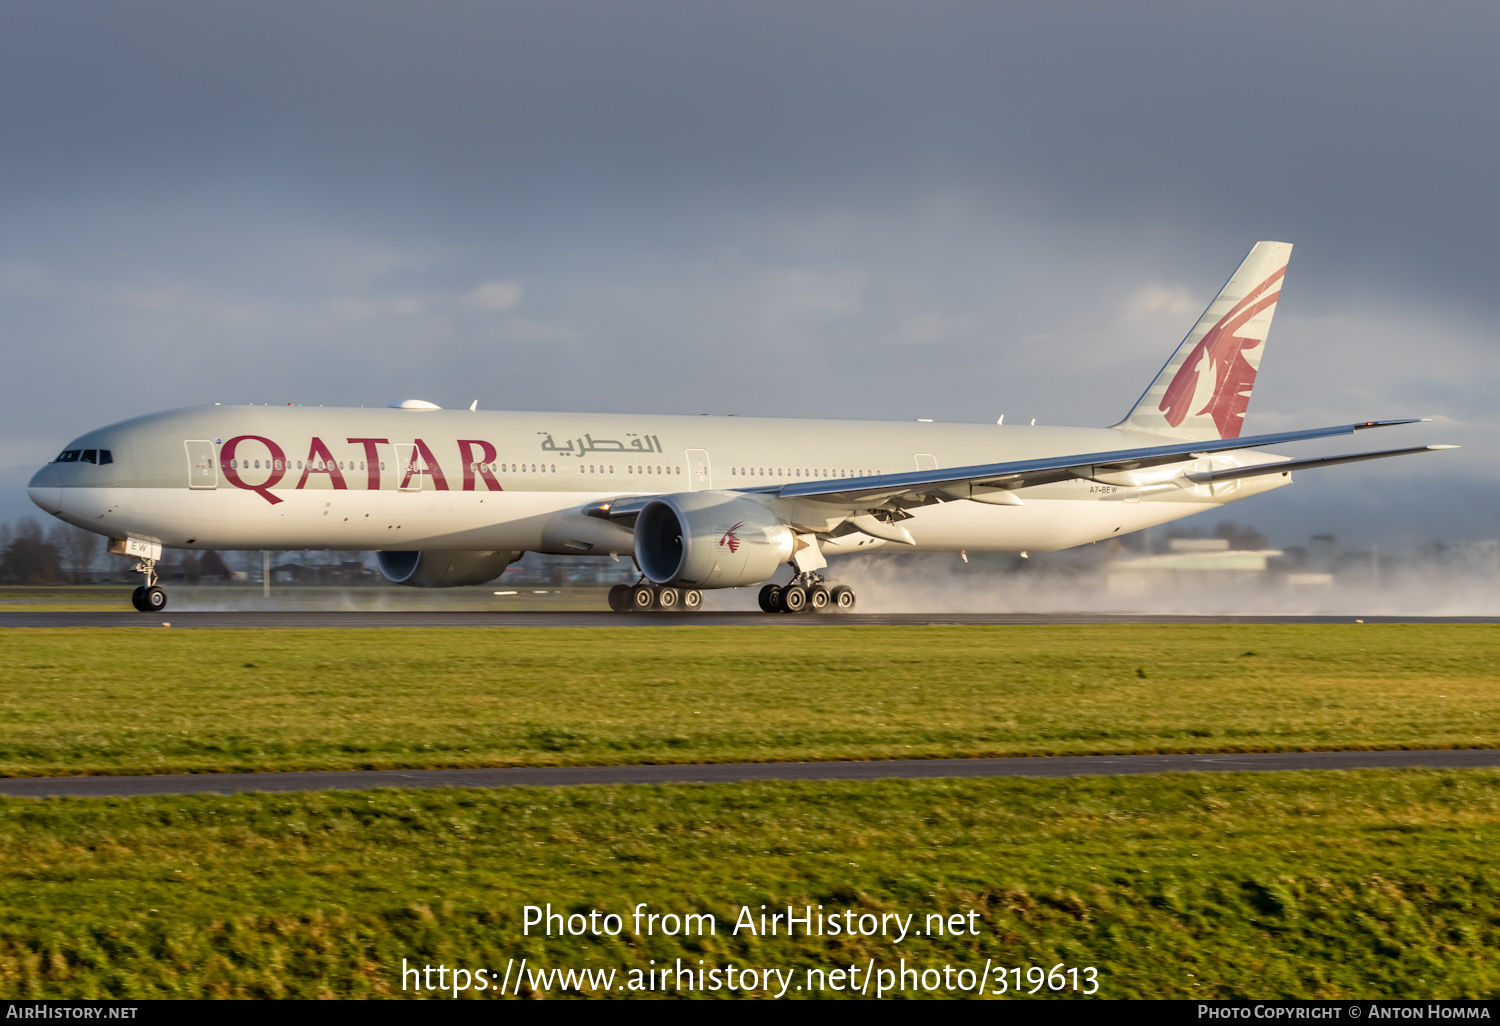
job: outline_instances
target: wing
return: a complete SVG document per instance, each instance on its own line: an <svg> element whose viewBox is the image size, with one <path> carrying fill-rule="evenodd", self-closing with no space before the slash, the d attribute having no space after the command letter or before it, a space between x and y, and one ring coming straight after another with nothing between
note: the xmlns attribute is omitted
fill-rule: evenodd
<svg viewBox="0 0 1500 1026"><path fill-rule="evenodd" d="M1417 423L1417 419L1366 422L1221 440L1200 441L953 468L820 481L801 481L731 490L783 498L801 498L866 510L891 509L965 497L998 504L1017 504L1011 493L1018 488L1080 478L1122 483L1134 472L1216 453L1353 433L1371 428ZM1430 445L1320 458L1275 462L1191 474L1188 479L1202 483L1327 466L1454 447ZM583 511L589 515L629 525L654 496L638 495L598 502Z"/></svg>
<svg viewBox="0 0 1500 1026"><path fill-rule="evenodd" d="M868 507L906 496L922 502L926 497L957 498L983 497L986 490L994 492L1078 478L1103 479L1216 453L1352 433L1366 429L1421 422L1417 419L1377 421L1237 438L1048 457L1011 462L822 481L805 481L740 489L747 492ZM1242 476L1404 454L1440 447L1428 446L1316 460L1274 463L1263 468L1233 468L1214 480Z"/></svg>

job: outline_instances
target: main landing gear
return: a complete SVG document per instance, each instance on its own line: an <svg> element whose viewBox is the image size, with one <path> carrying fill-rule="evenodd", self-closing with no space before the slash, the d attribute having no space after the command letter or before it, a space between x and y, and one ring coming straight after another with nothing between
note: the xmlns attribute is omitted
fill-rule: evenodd
<svg viewBox="0 0 1500 1026"><path fill-rule="evenodd" d="M635 585L618 584L611 588L608 597L610 608L617 612L631 612L676 611L695 612L702 608L703 595L700 590L657 586L643 580Z"/></svg>
<svg viewBox="0 0 1500 1026"><path fill-rule="evenodd" d="M844 585L837 585L830 589L821 577L812 573L799 574L791 583L783 587L771 584L762 587L758 596L759 605L766 613L787 613L794 614L832 610L849 613L856 606L856 596L852 589Z"/></svg>
<svg viewBox="0 0 1500 1026"><path fill-rule="evenodd" d="M167 593L157 585L156 559L141 559L132 570L144 574L146 581L144 585L136 588L132 594L132 603L135 609L142 612L159 612L166 608L167 602Z"/></svg>
<svg viewBox="0 0 1500 1026"><path fill-rule="evenodd" d="M820 576L810 573L800 575L785 587L768 584L761 588L758 597L761 610L770 613L795 613L833 611L851 612L857 603L853 589L842 584L829 588ZM668 612L678 610L693 612L702 608L703 593L696 589L681 589L657 586L643 580L634 585L619 584L610 589L608 599L610 607L614 612Z"/></svg>

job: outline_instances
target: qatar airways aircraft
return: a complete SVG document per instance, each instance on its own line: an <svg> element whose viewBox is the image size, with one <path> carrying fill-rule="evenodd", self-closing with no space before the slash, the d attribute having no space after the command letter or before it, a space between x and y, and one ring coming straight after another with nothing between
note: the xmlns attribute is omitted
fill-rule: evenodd
<svg viewBox="0 0 1500 1026"><path fill-rule="evenodd" d="M1126 417L1108 428L848 421L633 415L446 410L417 399L369 409L209 405L153 414L87 432L33 476L28 494L48 514L110 538L109 552L135 557L146 582L132 596L137 610L160 611L168 601L155 572L163 548L377 550L380 569L391 582L430 589L490 582L525 553L632 555L642 579L613 589L609 604L619 611L699 607L703 590L761 585L787 563L795 576L787 586L764 584L758 598L767 613L854 608L855 594L822 576L830 557L879 549L1025 552L1063 549L1176 520L1288 484L1293 471L1442 448L1432 445L1309 459L1272 455L1261 448L1413 421L1378 421L1242 437L1242 426L1290 255L1291 245L1260 241L1251 251Z"/></svg>

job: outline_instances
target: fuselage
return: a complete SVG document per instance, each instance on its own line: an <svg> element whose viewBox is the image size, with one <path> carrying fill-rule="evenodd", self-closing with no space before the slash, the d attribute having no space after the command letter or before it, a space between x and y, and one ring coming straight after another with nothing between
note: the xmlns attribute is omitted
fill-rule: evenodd
<svg viewBox="0 0 1500 1026"><path fill-rule="evenodd" d="M155 413L88 432L68 444L63 457L37 471L28 488L37 506L67 522L107 536L136 538L189 549L330 549L334 550L505 549L565 553L629 553L629 530L583 514L591 504L631 496L711 490L737 491L804 480L825 480L1131 448L1161 442L1157 436L1111 428L379 408L214 406ZM1235 456L1173 464L1136 483L1110 484L1083 478L1022 489L1014 506L960 500L917 507L903 524L920 550L1041 551L1070 547L1163 523L1290 482L1281 474L1216 485L1191 483L1185 472L1276 459L1266 454L1239 452ZM866 551L890 543L856 532L822 540L827 555ZM792 524L801 516L797 504L767 499Z"/></svg>

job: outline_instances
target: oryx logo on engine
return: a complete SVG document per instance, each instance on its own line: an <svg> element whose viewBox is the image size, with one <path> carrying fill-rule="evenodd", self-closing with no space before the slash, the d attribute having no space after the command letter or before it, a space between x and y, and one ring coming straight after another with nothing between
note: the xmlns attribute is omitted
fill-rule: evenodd
<svg viewBox="0 0 1500 1026"><path fill-rule="evenodd" d="M736 553L742 541L736 533L740 529L744 526L744 521L739 521L727 530L721 538L719 544L722 547L728 547L732 555Z"/></svg>

